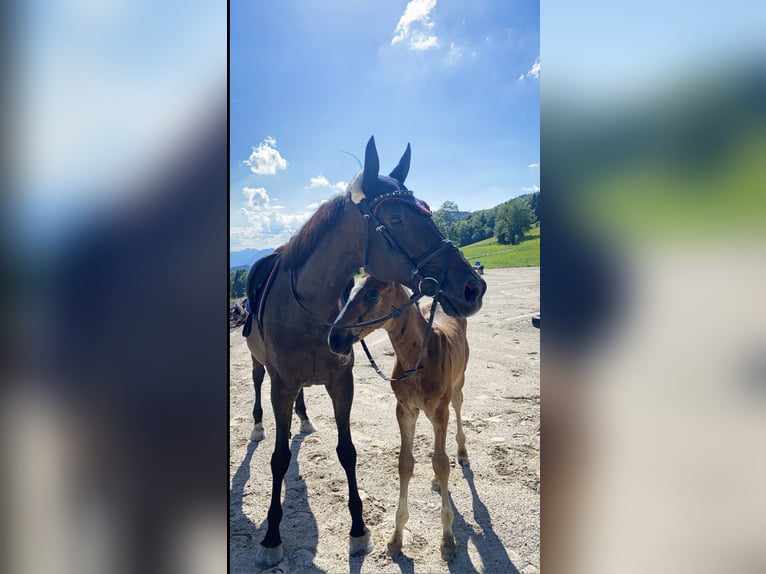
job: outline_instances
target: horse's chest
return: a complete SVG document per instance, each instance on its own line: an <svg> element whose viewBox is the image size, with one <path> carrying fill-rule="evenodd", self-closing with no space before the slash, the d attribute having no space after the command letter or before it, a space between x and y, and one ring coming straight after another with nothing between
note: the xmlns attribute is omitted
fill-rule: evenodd
<svg viewBox="0 0 766 574"><path fill-rule="evenodd" d="M282 377L286 379L298 381L304 386L325 385L337 379L343 369L338 360L337 356L316 347L303 347L299 346L290 351L282 354L274 360L274 364Z"/></svg>

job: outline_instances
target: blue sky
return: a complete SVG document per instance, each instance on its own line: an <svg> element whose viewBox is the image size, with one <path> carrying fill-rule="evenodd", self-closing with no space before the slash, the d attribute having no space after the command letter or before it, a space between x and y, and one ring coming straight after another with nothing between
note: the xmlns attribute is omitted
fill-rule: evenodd
<svg viewBox="0 0 766 574"><path fill-rule="evenodd" d="M342 149L362 159L367 138L374 134L383 172L395 167L408 142L412 144L412 164L406 185L435 209L449 199L468 211L487 208L539 187L539 2L492 0L439 2L435 0L389 1L292 0L273 2L232 1L230 5L230 183L231 249L275 247L287 240L322 202L344 188L360 167Z"/></svg>
<svg viewBox="0 0 766 574"><path fill-rule="evenodd" d="M125 210L127 204L140 201L154 175L162 173L181 154L212 107L225 100L227 60L226 3L219 0L200 0L196 2L136 0L64 0L60 1L30 0L18 3L10 41L13 73L10 114L13 137L13 231L26 242L39 243L47 249L86 220L104 212Z"/></svg>

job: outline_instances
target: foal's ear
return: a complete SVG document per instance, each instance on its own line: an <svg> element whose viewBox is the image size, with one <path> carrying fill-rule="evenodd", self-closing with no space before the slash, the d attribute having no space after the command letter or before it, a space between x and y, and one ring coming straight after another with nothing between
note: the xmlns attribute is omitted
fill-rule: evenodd
<svg viewBox="0 0 766 574"><path fill-rule="evenodd" d="M366 146L364 168L362 182L362 189L365 194L374 191L374 187L378 180L379 166L379 160L374 139L372 135Z"/></svg>
<svg viewBox="0 0 766 574"><path fill-rule="evenodd" d="M390 176L398 181L398 182L403 184L409 171L411 155L411 150L409 142L405 151L403 155L398 164L390 174Z"/></svg>

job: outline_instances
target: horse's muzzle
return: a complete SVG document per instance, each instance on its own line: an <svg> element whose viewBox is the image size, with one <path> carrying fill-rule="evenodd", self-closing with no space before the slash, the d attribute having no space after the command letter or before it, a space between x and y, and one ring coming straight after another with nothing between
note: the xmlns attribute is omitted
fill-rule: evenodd
<svg viewBox="0 0 766 574"><path fill-rule="evenodd" d="M353 333L346 329L336 329L332 328L328 336L328 343L331 351L336 354L341 355L348 355L351 351L354 340Z"/></svg>
<svg viewBox="0 0 766 574"><path fill-rule="evenodd" d="M477 276L467 279L462 285L462 287L455 286L445 289L439 299L443 309L449 315L454 317L465 318L475 314L481 309L483 298L487 288L486 282Z"/></svg>

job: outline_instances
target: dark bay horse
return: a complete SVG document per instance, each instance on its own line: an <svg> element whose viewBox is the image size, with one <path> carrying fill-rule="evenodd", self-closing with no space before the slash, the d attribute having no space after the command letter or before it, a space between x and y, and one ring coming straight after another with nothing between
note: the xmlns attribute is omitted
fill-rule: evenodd
<svg viewBox="0 0 766 574"><path fill-rule="evenodd" d="M346 192L321 205L296 235L280 248L267 268L253 274L253 285L263 283L265 296L255 297L248 280L248 300L251 312L245 325L248 346L255 364L263 365L270 375L271 399L276 427L274 451L271 458L272 488L267 531L258 548L256 563L261 568L271 567L282 559L283 551L279 528L282 516L281 489L291 456L289 441L292 408L303 386L320 384L325 386L333 406L338 435L337 454L348 480L351 523L349 552L353 555L368 553L372 549L370 533L364 522L356 477L356 452L350 434L350 413L353 397L353 358L341 357L330 350L327 340L329 328L338 312L338 301L355 272L362 266L374 277L403 283L419 294L432 295L439 292L445 312L456 317L470 316L480 309L486 285L452 243L446 240L432 221L430 209L403 185L410 166L410 145L395 168L388 176L379 175L379 161L374 139L370 138L366 148L364 168L350 183Z"/></svg>
<svg viewBox="0 0 766 574"><path fill-rule="evenodd" d="M434 447L432 465L434 472L433 489L441 493L441 519L443 531L441 546L442 559L449 561L454 556L455 542L452 527L454 516L448 497L448 484L450 465L445 446L450 402L455 412L457 425L456 435L458 460L461 465L469 464L461 416L466 365L469 357L466 319L447 316L435 302L422 300L419 309L412 305L404 308L411 295L398 283L380 281L366 275L352 291L347 303L335 321L347 324L353 321L364 323L386 314L392 306L403 308L402 314L380 323L339 330L332 328L328 337L332 351L345 355L350 354L352 345L377 328L385 329L396 354L396 358L390 382L397 399L396 413L401 439L398 468L400 481L400 492L395 521L395 528L388 545L388 553L392 556L399 555L402 545L403 529L408 520L408 486L414 470L413 443L417 419L421 409L432 424L434 435ZM421 344L428 336L420 368L414 367L419 362ZM431 305L435 305L432 328L429 321L432 310Z"/></svg>

